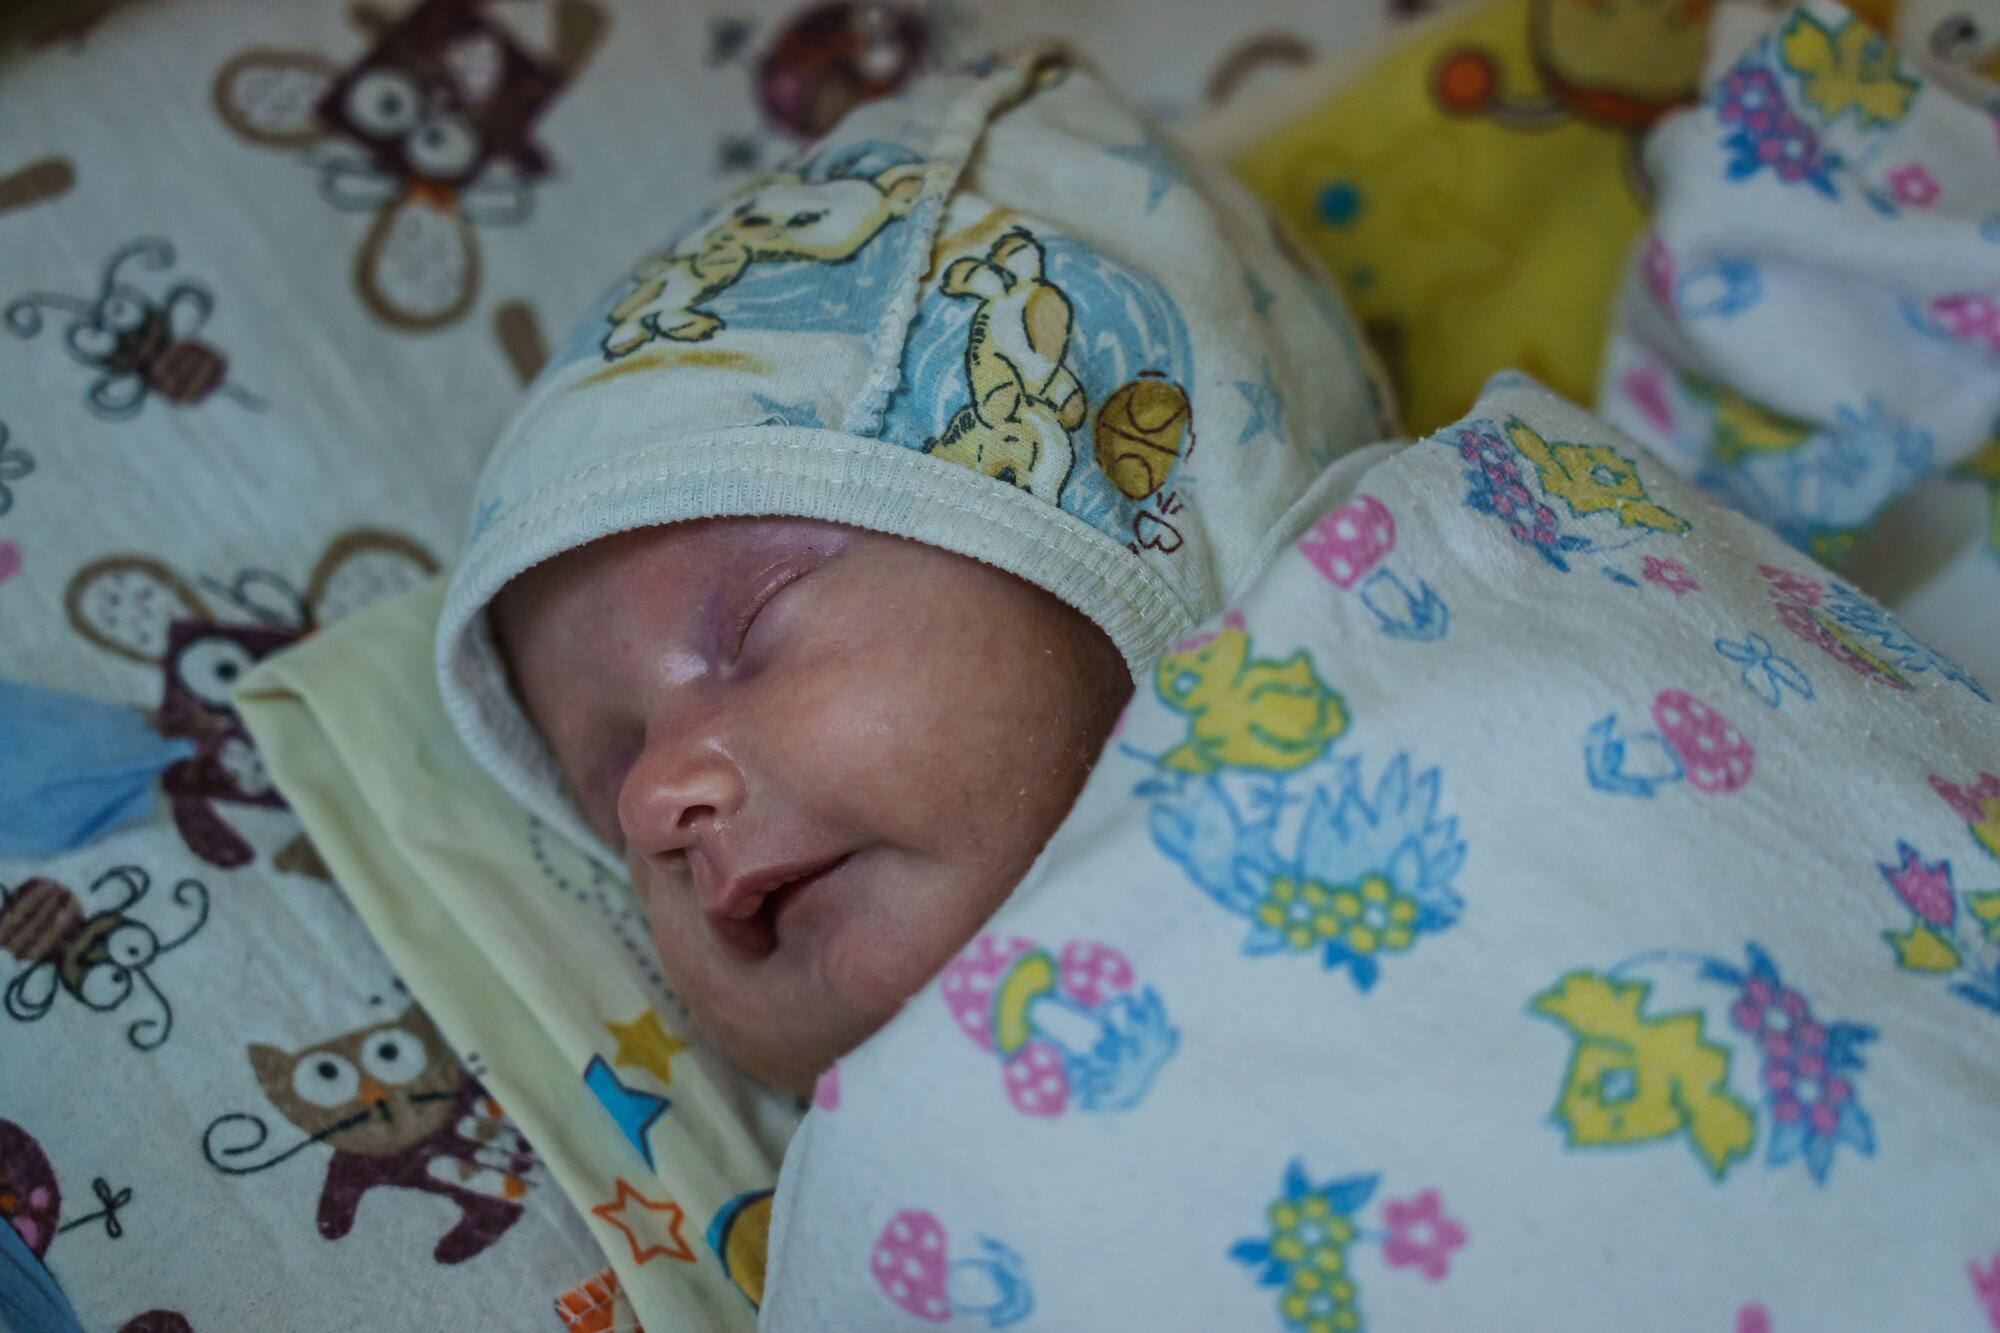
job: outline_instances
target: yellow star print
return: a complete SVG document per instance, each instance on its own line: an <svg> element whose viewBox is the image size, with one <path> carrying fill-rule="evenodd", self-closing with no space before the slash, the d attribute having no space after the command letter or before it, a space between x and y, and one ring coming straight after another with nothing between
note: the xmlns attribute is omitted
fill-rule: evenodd
<svg viewBox="0 0 2000 1333"><path fill-rule="evenodd" d="M665 1084L671 1084L671 1057L688 1049L688 1043L668 1032L655 1011L647 1008L629 1023L605 1022L605 1029L619 1043L612 1063L618 1067L642 1067Z"/></svg>

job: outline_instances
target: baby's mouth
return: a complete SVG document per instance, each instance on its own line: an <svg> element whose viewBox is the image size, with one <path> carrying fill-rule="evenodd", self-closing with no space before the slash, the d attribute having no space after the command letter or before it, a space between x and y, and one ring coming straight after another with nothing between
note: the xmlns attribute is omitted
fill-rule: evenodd
<svg viewBox="0 0 2000 1333"><path fill-rule="evenodd" d="M787 907L805 891L848 862L850 854L844 853L836 856L782 864L738 875L709 886L703 893L703 908L713 935L726 946L756 958L765 958L777 950L779 923Z"/></svg>

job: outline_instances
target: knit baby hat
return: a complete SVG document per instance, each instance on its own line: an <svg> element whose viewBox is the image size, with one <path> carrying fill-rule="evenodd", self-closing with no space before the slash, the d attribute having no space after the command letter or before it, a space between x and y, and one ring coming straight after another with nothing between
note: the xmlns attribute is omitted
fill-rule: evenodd
<svg viewBox="0 0 2000 1333"><path fill-rule="evenodd" d="M1043 588L1095 620L1137 670L1216 608L1293 535L1286 515L1335 456L1390 432L1386 400L1345 311L1242 187L1185 159L1069 52L1043 43L921 80L899 97L861 107L793 166L738 188L620 282L539 375L488 461L438 627L437 662L446 711L476 760L525 807L587 847L601 847L563 794L553 758L512 695L484 611L501 587L534 564L616 532L698 518L757 515L805 516L895 534L987 561Z"/></svg>

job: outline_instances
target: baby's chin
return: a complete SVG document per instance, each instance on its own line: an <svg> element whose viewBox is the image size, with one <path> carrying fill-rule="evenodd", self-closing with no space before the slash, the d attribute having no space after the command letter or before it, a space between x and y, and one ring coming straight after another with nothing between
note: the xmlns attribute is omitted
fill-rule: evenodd
<svg viewBox="0 0 2000 1333"><path fill-rule="evenodd" d="M854 911L833 913L752 966L697 967L711 984L685 987L679 992L697 1026L721 1054L756 1081L786 1092L808 1093L820 1075L891 1021L983 927L991 911L971 909L1003 901L1014 877L1001 884L931 885L930 895L911 891L859 895ZM943 901L961 905L947 917L933 910ZM718 942L702 940L704 949L723 949Z"/></svg>

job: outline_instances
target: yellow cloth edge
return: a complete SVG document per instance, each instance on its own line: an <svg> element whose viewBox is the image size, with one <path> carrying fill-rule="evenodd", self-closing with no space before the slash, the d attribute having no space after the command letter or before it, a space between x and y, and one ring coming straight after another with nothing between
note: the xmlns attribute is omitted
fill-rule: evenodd
<svg viewBox="0 0 2000 1333"><path fill-rule="evenodd" d="M481 1080L519 1127L600 1244L643 1325L753 1330L756 1315L707 1248L703 1234L710 1216L732 1193L720 1178L666 1191L687 1210L679 1232L697 1257L690 1266L655 1257L639 1264L623 1234L589 1211L595 1202L613 1197L619 1175L650 1187L654 1178L588 1093L554 1033L476 942L480 923L463 922L437 893L435 874L472 844L472 828L441 823L424 835L409 826L425 804L398 800L394 781L376 787L373 800L364 776L385 766L380 751L344 744L336 721L357 703L404 722L411 737L458 746L443 716L428 653L445 586L438 578L407 594L355 613L338 627L262 664L240 685L235 702L279 788L305 824L322 858L405 984L457 1048L482 1053L487 1069ZM676 1110L727 1114L728 1102L690 1062L677 1070L670 1097ZM492 807L456 784L489 781L461 752L445 810L486 816ZM394 671L400 688L354 698L386 670ZM392 667L397 644L416 646L411 671ZM713 1209L692 1196L721 1195ZM498 856L489 856L492 871L506 871ZM514 807L495 787L489 798ZM556 1112L573 1105L575 1118Z"/></svg>

